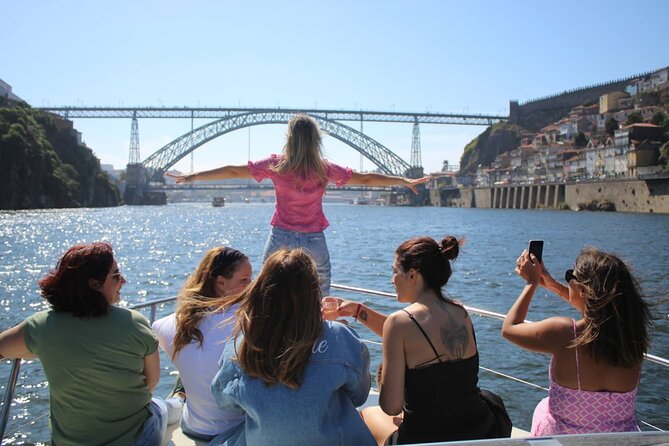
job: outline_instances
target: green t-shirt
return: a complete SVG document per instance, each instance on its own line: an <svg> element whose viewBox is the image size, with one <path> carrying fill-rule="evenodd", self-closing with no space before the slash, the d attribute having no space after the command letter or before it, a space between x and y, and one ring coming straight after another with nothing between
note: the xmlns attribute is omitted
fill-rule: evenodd
<svg viewBox="0 0 669 446"><path fill-rule="evenodd" d="M144 371L144 357L155 352L158 342L145 317L136 311L110 306L107 316L92 318L78 318L69 313L57 312L50 310L37 313L26 319L25 340L28 349L39 357L49 383L52 437L52 443L58 446L75 445L129 445L142 428L149 415L148 405L151 400L151 393L145 383Z"/></svg>

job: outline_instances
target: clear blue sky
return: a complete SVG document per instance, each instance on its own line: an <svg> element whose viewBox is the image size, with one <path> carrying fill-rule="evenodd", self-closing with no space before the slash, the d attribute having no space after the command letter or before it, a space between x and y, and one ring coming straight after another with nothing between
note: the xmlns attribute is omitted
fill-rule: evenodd
<svg viewBox="0 0 669 446"><path fill-rule="evenodd" d="M508 114L508 99L523 101L569 89L669 66L669 0L568 0L557 2L531 0L495 1L406 0L270 1L174 1L156 0L74 1L20 0L0 3L0 78L12 85L14 92L34 106L78 105L95 106L269 106L455 113ZM257 126L220 137L194 152L195 171L228 163L240 163L282 150L285 126ZM76 120L75 126L103 163L124 167L128 159L130 120ZM439 170L444 159L457 164L465 144L482 131L483 127L421 125L422 159L427 171ZM190 129L190 120L142 120L139 124L142 159ZM411 147L411 125L365 123L364 131L408 161ZM325 139L325 154L336 162L360 169L360 155L353 150L329 137ZM184 171L191 170L189 157L175 166ZM373 169L371 162L364 161L363 169Z"/></svg>

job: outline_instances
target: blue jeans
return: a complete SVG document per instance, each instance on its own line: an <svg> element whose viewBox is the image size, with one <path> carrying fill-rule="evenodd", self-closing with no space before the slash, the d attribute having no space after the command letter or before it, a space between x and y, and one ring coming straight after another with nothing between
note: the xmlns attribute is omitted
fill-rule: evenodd
<svg viewBox="0 0 669 446"><path fill-rule="evenodd" d="M142 430L134 440L133 446L161 446L166 434L168 424L173 424L179 421L183 407L183 400L176 398L171 398L165 401L159 398L153 397L149 406L150 416L145 422Z"/></svg>
<svg viewBox="0 0 669 446"><path fill-rule="evenodd" d="M152 398L149 408L151 415L146 421L142 430L133 442L133 446L161 446L167 429L168 413L168 408L164 401L158 398Z"/></svg>
<svg viewBox="0 0 669 446"><path fill-rule="evenodd" d="M184 435L189 438L193 440L200 441L204 441L209 442L217 436L215 435L199 434L191 431L184 425L183 420L180 425L181 430Z"/></svg>
<svg viewBox="0 0 669 446"><path fill-rule="evenodd" d="M302 248L309 253L316 263L322 296L330 296L331 270L330 258L324 232L309 232L309 233L293 231L276 227L272 227L264 249L263 262L274 252L282 248Z"/></svg>

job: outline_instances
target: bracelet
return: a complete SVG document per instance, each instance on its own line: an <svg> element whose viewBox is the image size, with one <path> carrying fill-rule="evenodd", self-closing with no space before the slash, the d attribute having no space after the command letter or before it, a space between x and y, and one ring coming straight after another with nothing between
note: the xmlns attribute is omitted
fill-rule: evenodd
<svg viewBox="0 0 669 446"><path fill-rule="evenodd" d="M362 306L359 302L357 305L356 312L354 318L356 321L356 322L358 321L358 317Z"/></svg>

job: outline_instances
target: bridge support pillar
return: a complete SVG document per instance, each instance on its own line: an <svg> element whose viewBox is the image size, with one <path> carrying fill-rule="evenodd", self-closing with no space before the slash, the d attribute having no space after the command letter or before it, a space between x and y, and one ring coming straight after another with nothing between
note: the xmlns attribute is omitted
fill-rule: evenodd
<svg viewBox="0 0 669 446"><path fill-rule="evenodd" d="M148 183L148 178L147 171L141 163L127 164L126 175L126 186L124 194L124 202L128 205L162 205L166 204L166 196L165 192L159 191L147 191L146 186Z"/></svg>

